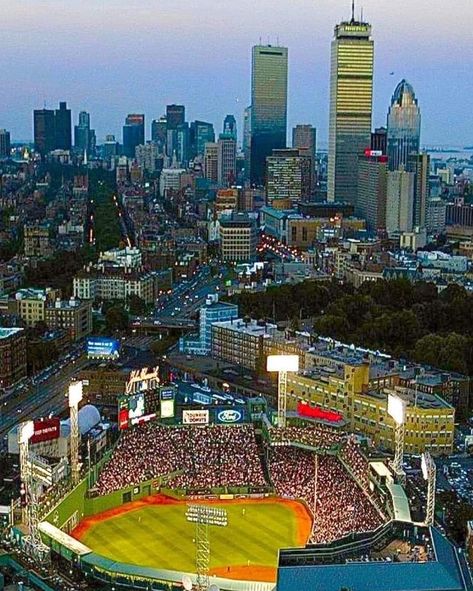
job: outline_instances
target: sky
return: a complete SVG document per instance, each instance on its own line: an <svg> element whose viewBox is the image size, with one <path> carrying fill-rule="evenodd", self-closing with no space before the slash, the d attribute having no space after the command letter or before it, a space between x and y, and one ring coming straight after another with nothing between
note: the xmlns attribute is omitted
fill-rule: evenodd
<svg viewBox="0 0 473 591"><path fill-rule="evenodd" d="M80 110L88 110L100 143L107 133L114 133L120 141L123 122L127 112L145 112L148 137L151 120L163 114L167 103L185 103L187 120L210 120L219 132L226 113L234 113L242 132L242 114L250 99L251 46L261 41L289 47L289 128L299 123L311 123L317 127L320 145L326 143L328 126L330 48L334 24L350 17L350 0L79 0L8 0L0 3L0 127L10 130L14 140L32 139L32 109L44 107L54 108L60 100L66 100L72 109L75 124ZM398 82L404 77L414 86L422 112L422 145L473 146L473 0L363 0L364 19L372 24L375 44L375 66L373 126L384 125L391 96Z"/></svg>

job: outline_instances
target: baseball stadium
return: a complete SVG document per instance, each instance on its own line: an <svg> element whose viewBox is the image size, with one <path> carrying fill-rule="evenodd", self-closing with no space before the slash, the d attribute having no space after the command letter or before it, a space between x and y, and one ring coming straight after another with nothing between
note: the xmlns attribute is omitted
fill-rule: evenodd
<svg viewBox="0 0 473 591"><path fill-rule="evenodd" d="M157 419L134 425L123 431L115 445L98 464L92 467L72 490L51 500L39 524L42 539L52 552L105 588L156 589L208 588L213 585L222 590L270 591L275 589L281 552L318 548L358 536L376 535L394 520L410 521L407 499L401 486L387 481L388 468L382 462L370 462L356 438L328 425L298 421L276 429L264 414L259 421L240 424L165 424Z"/></svg>

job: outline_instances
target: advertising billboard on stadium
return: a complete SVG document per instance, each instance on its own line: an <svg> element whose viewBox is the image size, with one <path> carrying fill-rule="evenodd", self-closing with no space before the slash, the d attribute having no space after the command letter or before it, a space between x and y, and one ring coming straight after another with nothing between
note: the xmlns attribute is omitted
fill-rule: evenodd
<svg viewBox="0 0 473 591"><path fill-rule="evenodd" d="M182 419L183 424L188 425L209 425L209 410L183 410Z"/></svg>
<svg viewBox="0 0 473 591"><path fill-rule="evenodd" d="M55 417L42 420L34 420L34 432L30 440L30 443L34 444L53 440L58 439L60 435L60 419Z"/></svg>
<svg viewBox="0 0 473 591"><path fill-rule="evenodd" d="M141 417L145 414L145 396L143 392L135 394L128 397L128 416L129 420L137 419Z"/></svg>
<svg viewBox="0 0 473 591"><path fill-rule="evenodd" d="M171 418L175 416L174 401L175 400L161 400L160 405L160 414L161 418Z"/></svg>
<svg viewBox="0 0 473 591"><path fill-rule="evenodd" d="M119 430L124 430L128 429L129 425L128 397L123 396L118 399L118 424Z"/></svg>
<svg viewBox="0 0 473 591"><path fill-rule="evenodd" d="M317 407L311 407L310 405L300 402L299 402L297 406L297 412L299 416L328 422L333 423L338 423L343 420L343 416L339 413L334 411L322 409Z"/></svg>
<svg viewBox="0 0 473 591"><path fill-rule="evenodd" d="M219 424L237 424L243 422L244 418L244 413L242 410L229 408L220 408L215 410L215 422Z"/></svg>
<svg viewBox="0 0 473 591"><path fill-rule="evenodd" d="M162 388L160 391L160 396L161 400L174 400L175 396L175 389L173 388Z"/></svg>
<svg viewBox="0 0 473 591"><path fill-rule="evenodd" d="M173 388L161 388L160 393L160 414L161 418L171 418L175 416L175 396L176 390Z"/></svg>
<svg viewBox="0 0 473 591"><path fill-rule="evenodd" d="M119 349L120 345L118 340L109 338L99 337L88 337L86 344L86 349L88 358L93 359L117 359L119 356Z"/></svg>

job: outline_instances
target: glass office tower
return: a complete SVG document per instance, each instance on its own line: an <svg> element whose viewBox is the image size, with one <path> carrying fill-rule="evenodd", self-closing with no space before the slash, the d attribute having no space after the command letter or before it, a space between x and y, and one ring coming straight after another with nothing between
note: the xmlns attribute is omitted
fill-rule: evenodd
<svg viewBox="0 0 473 591"><path fill-rule="evenodd" d="M388 162L390 170L398 170L402 167L407 168L409 158L410 154L419 153L420 147L421 114L413 88L406 80L402 80L397 86L393 95L387 118L388 131L387 134L387 142Z"/></svg>
<svg viewBox="0 0 473 591"><path fill-rule="evenodd" d="M358 159L370 145L371 140L374 50L374 43L371 37L371 24L355 21L354 16L350 22L343 22L335 27L335 36L332 42L329 139L328 180L328 200L356 203L358 172Z"/></svg>
<svg viewBox="0 0 473 591"><path fill-rule="evenodd" d="M252 183L260 185L264 183L266 157L272 154L272 149L286 148L287 118L288 55L288 49L284 47L262 46L254 46L252 52L252 93L251 116L251 136L250 177Z"/></svg>

